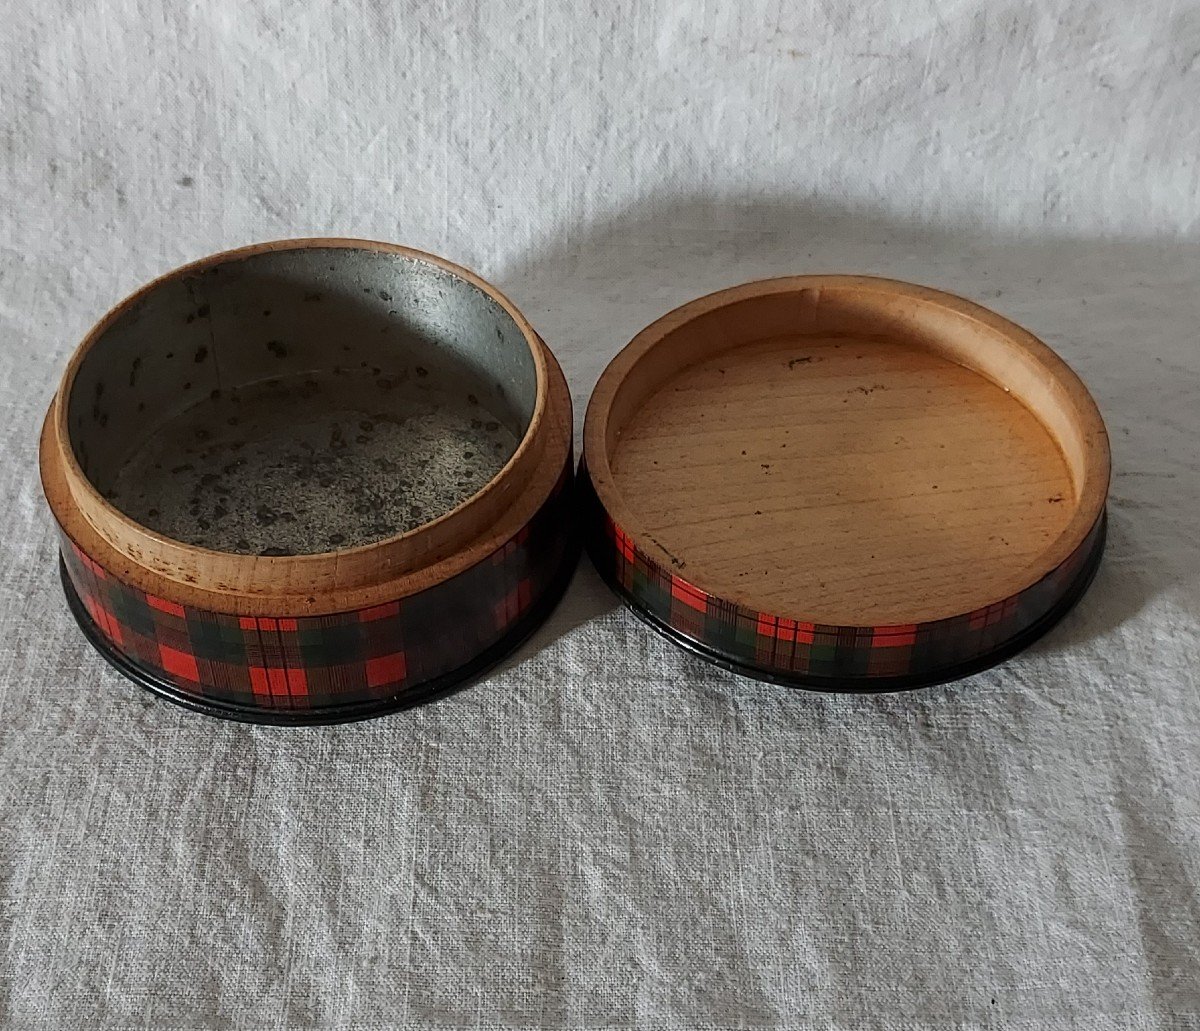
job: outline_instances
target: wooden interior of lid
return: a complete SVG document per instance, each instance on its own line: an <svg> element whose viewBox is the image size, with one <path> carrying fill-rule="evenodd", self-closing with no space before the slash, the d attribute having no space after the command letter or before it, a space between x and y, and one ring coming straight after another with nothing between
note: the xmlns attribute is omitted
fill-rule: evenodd
<svg viewBox="0 0 1200 1031"><path fill-rule="evenodd" d="M1108 479L1108 442L1096 407L1078 378L1036 338L987 310L935 290L861 277L800 277L748 285L695 301L644 330L608 368L594 392L584 437L589 469L605 508L651 557L706 592L760 611L832 625L904 625L954 616L1009 597L1043 577L1077 547L1102 512Z"/></svg>

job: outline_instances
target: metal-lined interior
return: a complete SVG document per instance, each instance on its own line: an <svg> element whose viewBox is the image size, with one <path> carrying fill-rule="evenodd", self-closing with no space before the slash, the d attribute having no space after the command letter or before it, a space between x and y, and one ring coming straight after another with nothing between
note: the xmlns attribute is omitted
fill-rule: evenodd
<svg viewBox="0 0 1200 1031"><path fill-rule="evenodd" d="M477 287L440 267L405 255L350 248L304 248L260 253L169 278L125 309L93 344L75 375L67 415L71 445L84 473L102 494L137 521L176 539L220 550L254 554L312 553L370 543L437 518L474 494L508 462L529 425L536 403L536 366L522 331L502 307Z"/></svg>

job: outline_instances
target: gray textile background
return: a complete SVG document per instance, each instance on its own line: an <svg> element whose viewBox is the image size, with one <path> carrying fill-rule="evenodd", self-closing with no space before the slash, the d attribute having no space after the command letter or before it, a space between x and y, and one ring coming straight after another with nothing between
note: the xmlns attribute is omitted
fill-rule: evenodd
<svg viewBox="0 0 1200 1031"><path fill-rule="evenodd" d="M6 1028L470 1027L1177 1028L1200 1026L1200 133L1200 11L1194 2L810 2L491 4L164 0L5 0L0 15L0 428L0 1019ZM223 246L304 234L362 235L425 247L476 267L513 296L563 360L581 410L602 365L640 327L686 298L754 277L804 271L866 271L939 285L990 305L1040 334L1081 371L1107 416L1115 457L1109 552L1092 592L1060 628L1004 668L919 694L868 698L816 697L743 681L678 653L615 607L586 564L550 625L485 683L429 708L365 724L314 730L257 729L207 720L156 701L106 669L71 624L54 577L54 542L35 472L35 432L67 355L93 319L147 277Z"/></svg>

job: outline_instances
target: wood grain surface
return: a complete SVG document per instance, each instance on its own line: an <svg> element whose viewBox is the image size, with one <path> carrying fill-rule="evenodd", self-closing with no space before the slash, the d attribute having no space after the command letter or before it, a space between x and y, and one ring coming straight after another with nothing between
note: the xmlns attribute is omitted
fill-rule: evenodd
<svg viewBox="0 0 1200 1031"><path fill-rule="evenodd" d="M1042 424L1014 398L980 376L935 355L900 345L860 340L802 337L749 346L691 367L653 395L622 433L612 469L644 532L679 559L680 576L699 576L709 592L767 611L814 610L836 623L920 621L916 593L965 610L981 593L996 594L1012 569L1025 567L1064 529L1074 508L1071 478L1059 449Z"/></svg>
<svg viewBox="0 0 1200 1031"><path fill-rule="evenodd" d="M1101 513L1108 480L1108 442L1095 405L1075 375L1035 337L980 307L931 289L860 277L831 276L765 281L721 292L675 311L641 333L605 372L593 395L585 431L585 455L599 498L614 520L662 565L709 594L752 609L833 625L858 626L919 623L964 613L1013 595L1052 569L1077 547Z"/></svg>

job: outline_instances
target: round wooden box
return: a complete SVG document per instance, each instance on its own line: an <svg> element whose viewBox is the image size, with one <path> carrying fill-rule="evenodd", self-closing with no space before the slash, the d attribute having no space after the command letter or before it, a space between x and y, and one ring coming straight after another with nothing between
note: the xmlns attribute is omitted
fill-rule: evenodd
<svg viewBox="0 0 1200 1031"><path fill-rule="evenodd" d="M571 409L566 380L550 352L512 304L476 275L434 256L387 244L340 239L275 242L220 254L169 273L120 303L85 337L66 370L43 427L40 455L44 491L62 532L62 580L73 611L91 641L130 678L177 702L218 716L278 723L333 722L406 707L456 687L502 657L539 624L564 590L577 555L571 532Z"/></svg>
<svg viewBox="0 0 1200 1031"><path fill-rule="evenodd" d="M642 331L605 370L592 396L585 423L583 490L589 549L601 574L638 614L674 641L730 669L767 680L826 690L893 690L957 678L996 663L1028 644L1055 623L1085 591L1102 553L1110 462L1106 431L1094 402L1076 375L1043 342L989 310L939 291L887 280L852 276L803 276L747 284L690 302Z"/></svg>

